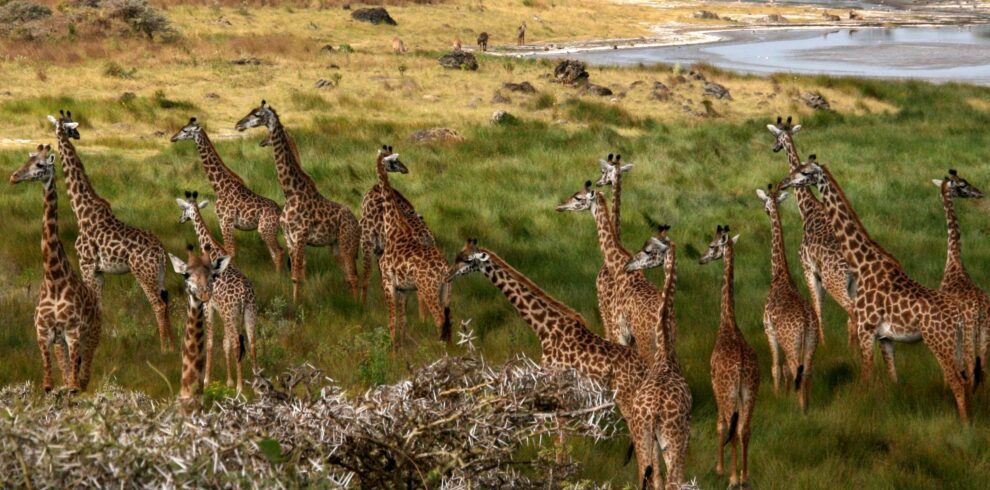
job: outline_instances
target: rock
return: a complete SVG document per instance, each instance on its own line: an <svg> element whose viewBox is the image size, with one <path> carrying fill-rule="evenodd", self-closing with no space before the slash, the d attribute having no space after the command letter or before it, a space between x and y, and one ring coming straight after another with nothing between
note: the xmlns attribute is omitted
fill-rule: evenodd
<svg viewBox="0 0 990 490"><path fill-rule="evenodd" d="M666 101L670 99L672 93L670 89L665 85L659 81L655 81L651 94L651 98L658 101Z"/></svg>
<svg viewBox="0 0 990 490"><path fill-rule="evenodd" d="M555 67L553 74L554 78L557 82L569 85L576 85L586 83L589 78L585 63L575 60L564 60Z"/></svg>
<svg viewBox="0 0 990 490"><path fill-rule="evenodd" d="M613 95L612 90L607 87L590 83L585 86L585 92L592 95L601 96L609 96Z"/></svg>
<svg viewBox="0 0 990 490"><path fill-rule="evenodd" d="M531 94L536 92L535 88L529 81L524 81L520 83L506 82L502 84L502 87L510 91Z"/></svg>
<svg viewBox="0 0 990 490"><path fill-rule="evenodd" d="M9 91L2 91L1 93L0 91L0 96L7 97L12 97L13 95L13 93Z"/></svg>
<svg viewBox="0 0 990 490"><path fill-rule="evenodd" d="M706 81L704 74L699 71L693 70L691 70L688 75L688 78L692 80L699 81Z"/></svg>
<svg viewBox="0 0 990 490"><path fill-rule="evenodd" d="M720 19L726 22L734 22L736 21L732 18L727 16L724 16Z"/></svg>
<svg viewBox="0 0 990 490"><path fill-rule="evenodd" d="M118 101L122 103L127 103L132 101L136 98L136 94L132 92L124 92L118 97Z"/></svg>
<svg viewBox="0 0 990 490"><path fill-rule="evenodd" d="M331 64L326 67L329 69L336 69L334 70L340 69L340 66L336 64Z"/></svg>
<svg viewBox="0 0 990 490"><path fill-rule="evenodd" d="M266 64L265 62L257 58L253 57L249 57L247 58L239 58L231 61L230 63L234 65L239 65L243 66L247 65L256 66Z"/></svg>
<svg viewBox="0 0 990 490"><path fill-rule="evenodd" d="M220 97L217 93L211 92L208 93L203 96L208 99L212 99L217 100L215 99L220 99Z"/></svg>
<svg viewBox="0 0 990 490"><path fill-rule="evenodd" d="M491 104L507 104L511 103L511 99L503 95L500 91L496 90L491 100Z"/></svg>
<svg viewBox="0 0 990 490"><path fill-rule="evenodd" d="M325 44L325 45L321 47L320 51L326 53L330 53L334 52L334 47L330 44Z"/></svg>
<svg viewBox="0 0 990 490"><path fill-rule="evenodd" d="M353 11L351 15L353 19L378 25L379 24L397 25L397 23L389 14L385 8L379 7L372 8L362 8Z"/></svg>
<svg viewBox="0 0 990 490"><path fill-rule="evenodd" d="M704 94L710 95L719 99L723 99L732 100L731 96L728 89L721 85L713 82L706 82L704 88Z"/></svg>
<svg viewBox="0 0 990 490"><path fill-rule="evenodd" d="M476 57L469 52L463 51L453 51L442 56L439 60L440 65L448 69L461 69L475 71L477 70L479 66Z"/></svg>
<svg viewBox="0 0 990 490"><path fill-rule="evenodd" d="M642 80L637 80L633 82L632 82L629 87L630 90L634 88L644 84L645 82Z"/></svg>
<svg viewBox="0 0 990 490"><path fill-rule="evenodd" d="M458 142L463 140L463 137L453 129L442 127L435 128L425 129L414 132L410 137L410 141L417 143L444 142Z"/></svg>
<svg viewBox="0 0 990 490"><path fill-rule="evenodd" d="M704 10L695 11L691 16L696 19L711 20L718 20L719 16L713 12Z"/></svg>
<svg viewBox="0 0 990 490"><path fill-rule="evenodd" d="M770 14L762 19L763 22L770 23L787 23L786 18L781 15L777 14Z"/></svg>
<svg viewBox="0 0 990 490"><path fill-rule="evenodd" d="M820 93L805 92L800 95L800 100L810 107L816 110L823 110L827 111L831 110L830 105Z"/></svg>
<svg viewBox="0 0 990 490"><path fill-rule="evenodd" d="M498 110L493 113L490 119L491 123L496 125L511 124L517 122L517 118L504 110Z"/></svg>
<svg viewBox="0 0 990 490"><path fill-rule="evenodd" d="M673 80L677 83L675 84L682 84L687 83L687 79L682 75L676 75Z"/></svg>

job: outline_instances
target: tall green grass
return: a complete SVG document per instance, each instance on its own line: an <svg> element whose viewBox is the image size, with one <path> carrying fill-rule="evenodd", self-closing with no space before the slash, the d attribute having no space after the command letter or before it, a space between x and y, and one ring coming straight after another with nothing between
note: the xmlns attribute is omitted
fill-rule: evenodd
<svg viewBox="0 0 990 490"><path fill-rule="evenodd" d="M737 319L761 359L764 380L755 415L750 466L754 485L763 488L982 488L988 478L990 423L985 392L974 400L974 427L961 427L935 361L922 345L898 345L899 385L879 379L867 387L859 383L856 357L845 344L845 316L833 302L826 303L827 341L815 358L810 412L801 417L793 393L773 394L761 318L769 280L769 222L754 191L786 175L786 157L771 152L772 138L763 126L777 115L744 122L638 121L609 105L568 100L561 104L571 119L594 123L579 130L529 121L523 115L518 125L464 127L465 143L415 146L405 139L417 125L396 125L336 114L317 118L306 127L292 127L304 165L327 196L357 210L363 193L374 184L374 152L382 143L394 144L411 171L392 180L423 215L451 259L465 237L476 237L563 302L577 309L600 332L593 280L601 263L591 214L555 213L553 207L598 174L597 159L612 151L637 165L624 181L623 235L628 248L637 249L656 222L673 223L672 237L680 246L678 352L694 395L693 430L688 471L706 489L727 483L712 472L715 454L715 412L707 366L719 319L720 265L698 266L695 260L717 224L728 223L741 234L736 263ZM945 258L945 224L937 191L930 181L954 167L975 186L990 189L990 170L984 165L990 116L969 106L966 99L990 97L990 90L965 86L822 79L817 83L888 102L900 109L888 115L850 116L823 112L799 121L806 129L796 137L799 150L829 164L875 238L902 261L906 271L925 285L937 286ZM430 361L445 351L428 322L419 321L410 307L410 326L415 342L394 357L387 354L387 314L375 273L366 309L349 299L340 271L326 249L309 249L307 278L299 305L292 305L288 275L276 276L257 234L239 233L237 265L254 281L261 303L259 360L268 373L307 360L356 390L401 378L410 366ZM155 232L174 253L195 238L191 226L178 224L174 199L188 188L212 196L193 145L185 142L136 156L124 149L92 154L84 125L78 147L97 190L111 201L119 218ZM0 385L41 376L31 317L42 268L39 253L41 188L25 183L0 193L0 226L5 235L0 251L0 308L4 322L0 335ZM96 358L95 375L165 398L169 390L147 363L178 380L179 354L159 354L151 309L130 276L110 276L104 297L105 333ZM455 324L470 317L484 354L495 361L523 352L538 357L539 342L500 294L480 276L455 281L452 306ZM255 191L281 201L270 148L258 148L259 132L216 144L226 161ZM53 107L69 107L79 120L109 109L123 117L189 117L183 112L141 100L141 116L110 102L61 99L4 102L0 114L37 121ZM571 454L585 465L584 478L633 483L635 465L621 466L628 440L621 437L606 442L574 441ZM990 284L987 203L959 203L966 263L978 284ZM783 219L793 276L800 284L797 254L801 223L794 203L784 204ZM60 178L62 238L70 245L77 232ZM12 171L26 159L24 151L0 151L0 167ZM309 96L294 96L288 106L313 107L323 103ZM172 317L178 330L184 318L184 301L174 300ZM181 280L172 274L167 279L174 298L181 298ZM116 116L103 114L91 124L110 124ZM234 121L205 121L210 125L231 126ZM217 233L211 206L205 215Z"/></svg>

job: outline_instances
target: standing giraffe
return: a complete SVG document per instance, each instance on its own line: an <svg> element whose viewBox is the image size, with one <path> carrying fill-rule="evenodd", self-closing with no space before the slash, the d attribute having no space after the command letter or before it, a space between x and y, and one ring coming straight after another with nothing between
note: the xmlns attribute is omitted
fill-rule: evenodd
<svg viewBox="0 0 990 490"><path fill-rule="evenodd" d="M285 196L285 202L280 221L290 255L293 287L293 301L298 302L299 290L305 275L305 246L317 247L330 246L341 265L352 296L357 300L359 283L356 263L360 240L360 230L358 221L351 211L341 204L328 200L318 191L312 178L302 169L294 142L290 139L274 109L263 100L260 106L252 110L236 124L235 129L242 131L263 125L268 129L275 156L278 179Z"/></svg>
<svg viewBox="0 0 990 490"><path fill-rule="evenodd" d="M28 161L10 177L10 184L32 181L40 182L44 190L44 206L41 248L44 262L44 275L34 319L38 344L42 357L44 376L43 385L46 392L52 391L53 386L50 350L54 347L64 384L72 391L86 390L90 377L93 357L100 338L102 324L98 298L76 273L68 259L58 233L57 195L55 177L55 156L50 145L39 145L36 152L30 154Z"/></svg>
<svg viewBox="0 0 990 490"><path fill-rule="evenodd" d="M734 247L739 235L730 238L728 226L718 225L713 241L708 245L707 251L698 262L704 264L721 258L724 262L720 325L711 359L711 374L718 414L717 419L718 448L716 473L724 474L724 446L731 442L730 488L747 486L749 478L748 469L748 455L751 419L758 392L760 377L756 354L739 329L735 319L734 296ZM741 443L741 472L737 463L740 442Z"/></svg>
<svg viewBox="0 0 990 490"><path fill-rule="evenodd" d="M772 358L772 374L775 393L779 392L785 362L790 372L802 412L806 412L810 387L813 358L817 345L818 324L814 311L809 303L799 292L790 274L786 253L780 214L780 203L786 199L788 193L774 189L771 184L766 192L757 188L757 193L770 219L772 236L771 253L771 285L764 308L763 322ZM785 388L789 383L784 379Z"/></svg>
<svg viewBox="0 0 990 490"><path fill-rule="evenodd" d="M972 388L975 389L983 381L985 373L985 364L990 332L990 298L971 278L965 268L961 254L961 234L952 199L983 198L983 193L957 174L953 168L943 180L933 180L934 184L939 187L941 199L946 216L948 235L947 258L940 290L960 298L964 307L962 312L967 319L965 336L966 356L969 370L972 374Z"/></svg>
<svg viewBox="0 0 990 490"><path fill-rule="evenodd" d="M656 337L657 343L655 356L643 383L638 389L635 412L641 415L637 419L644 421L632 435L640 469L640 481L647 487L645 480L651 472L654 477L652 488L680 489L685 482L684 469L690 435L690 413L692 406L692 396L678 361L671 333L676 330L676 320L674 300L676 289L676 246L667 236L670 225L661 225L656 234L647 241L642 250L636 253L626 266L626 270L639 270L662 266L664 270L664 283ZM665 486L658 465L661 454L667 471ZM646 465L653 465L652 470Z"/></svg>
<svg viewBox="0 0 990 490"><path fill-rule="evenodd" d="M581 315L550 296L525 276L489 250L477 247L477 240L469 239L457 256L448 276L449 280L473 272L479 272L488 278L504 295L539 338L542 352L542 364L550 368L573 369L606 385L615 392L620 411L629 424L634 441L643 434L640 423L648 417L636 412L638 389L642 384L648 367L646 362L630 347L610 342L590 331Z"/></svg>
<svg viewBox="0 0 990 490"><path fill-rule="evenodd" d="M614 323L616 330L612 335L618 339L618 343L625 345L635 344L643 359L647 361L654 358L656 327L659 323L658 313L661 305L661 294L655 285L640 270L626 271L626 265L632 257L615 238L615 229L603 194L591 188L591 181L586 181L584 190L578 192L555 209L559 211L582 211L591 210L595 218L599 245L613 281L614 301ZM673 340L676 341L676 332L672 332Z"/></svg>
<svg viewBox="0 0 990 490"><path fill-rule="evenodd" d="M184 277L185 287L189 305L182 356L182 372L180 393L178 401L181 407L188 412L196 411L201 405L201 396L203 389L205 355L203 343L203 333L204 312L211 299L215 282L228 266L231 258L224 255L212 260L205 254L201 256L195 253L193 245L187 245L188 260L184 261L169 253L174 271Z"/></svg>
<svg viewBox="0 0 990 490"><path fill-rule="evenodd" d="M78 123L72 121L71 114L60 111L60 118L48 117L49 121L54 124L71 207L77 219L79 233L75 246L79 259L82 279L100 299L105 274L116 274L133 273L154 310L160 335L161 351L170 351L175 341L168 314L168 293L164 286L166 265L166 252L160 240L150 232L125 224L114 215L110 203L96 193L87 176L83 165L70 139L79 139Z"/></svg>
<svg viewBox="0 0 990 490"><path fill-rule="evenodd" d="M847 312L847 337L850 348L856 345L855 323L852 317L854 302L849 289L853 279L841 248L833 233L826 210L809 188L798 188L794 190L803 224L803 233L799 251L804 277L812 299L812 303L819 327L819 343L824 343L824 323L822 311L825 291ZM802 125L792 125L790 116L785 122L778 116L776 125L770 124L766 126L775 137L774 152L785 151L791 173L801 167L802 163L793 140L793 135L801 131Z"/></svg>
<svg viewBox="0 0 990 490"><path fill-rule="evenodd" d="M525 44L525 37L527 26L525 20L517 29L517 45L521 46Z"/></svg>
<svg viewBox="0 0 990 490"><path fill-rule="evenodd" d="M362 303L366 302L367 291L371 273L372 254L378 259L384 252L384 210L387 193L378 180L364 196L361 207L362 213L359 223L361 231L361 247L363 254L362 293L361 297ZM429 245L434 244L434 237L424 221L419 217L411 204L398 190L389 188L407 222L416 229L418 235L422 237L424 244ZM377 166L384 166L384 172L406 174L409 170L397 159L388 160L376 159L376 174L382 171Z"/></svg>
<svg viewBox="0 0 990 490"><path fill-rule="evenodd" d="M217 197L216 206L224 247L232 258L236 256L236 247L234 230L250 231L257 230L268 250L277 272L281 271L284 256L284 252L277 239L281 210L275 202L251 191L240 177L225 165L205 131L194 116L188 124L179 130L171 139L172 143L184 140L193 140L199 153L204 169Z"/></svg>
<svg viewBox="0 0 990 490"><path fill-rule="evenodd" d="M378 152L376 166L379 185L384 193L384 252L379 262L381 271L383 291L389 308L389 327L394 351L405 334L406 320L406 293L416 289L418 305L428 308L433 318L437 333L441 340L450 341L450 284L446 277L448 265L443 253L431 239L428 243L403 214L399 201L389 182L386 167L397 164L399 155L393 152L391 146L385 146Z"/></svg>
<svg viewBox="0 0 990 490"><path fill-rule="evenodd" d="M605 160L599 160L601 175L595 186L612 186L612 212L616 241L621 244L621 174L632 170L633 164L621 165L621 155L614 155L610 152ZM614 343L619 341L615 307L615 282L609 270L607 264L603 264L596 278L596 286L599 309L602 318L606 338Z"/></svg>
<svg viewBox="0 0 990 490"><path fill-rule="evenodd" d="M242 345L241 323L247 338L247 344L251 359L252 373L257 367L255 341L255 328L257 316L257 305L256 294L252 284L237 267L231 264L218 276L213 290L213 294L205 312L206 326L206 357L204 373L204 386L210 383L212 368L212 352L214 336L213 319L214 310L220 315L224 328L223 348L227 377L226 382L228 387L234 385L232 366L236 366L237 393L243 391L243 379L240 349ZM208 205L210 201L204 200L197 203L198 193L186 191L184 199L177 197L176 201L182 213L178 222L183 223L192 220L201 252L212 260L229 255L223 245L214 238L207 227L200 211Z"/></svg>
<svg viewBox="0 0 990 490"><path fill-rule="evenodd" d="M856 300L854 314L862 360L861 371L863 380L870 380L872 376L874 343L879 339L892 381L897 381L894 365L894 342L924 342L936 357L946 382L952 390L960 417L967 424L969 419L968 394L963 344L964 325L960 315L961 305L951 295L924 287L906 274L897 259L874 241L860 221L844 193L826 166L817 164L813 154L807 163L784 179L780 188L817 186L823 198L833 229L856 280L853 286Z"/></svg>

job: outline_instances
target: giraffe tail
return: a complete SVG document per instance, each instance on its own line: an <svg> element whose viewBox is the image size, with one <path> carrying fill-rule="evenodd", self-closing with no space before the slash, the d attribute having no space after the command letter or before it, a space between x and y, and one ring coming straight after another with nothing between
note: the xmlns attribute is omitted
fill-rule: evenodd
<svg viewBox="0 0 990 490"><path fill-rule="evenodd" d="M649 464L644 471L643 480L641 483L641 488L644 490L652 488L651 482L652 478L653 471L653 466Z"/></svg>
<svg viewBox="0 0 990 490"><path fill-rule="evenodd" d="M168 304L169 300L169 292L165 289L160 289L159 294L164 303Z"/></svg>
<svg viewBox="0 0 990 490"><path fill-rule="evenodd" d="M737 429L739 416L739 411L734 411L730 419L728 434L724 441L722 442L722 446L724 446L730 442L731 442L735 435Z"/></svg>
<svg viewBox="0 0 990 490"><path fill-rule="evenodd" d="M982 362L981 358L978 354L976 357L974 371L974 391L982 383L983 379L983 375Z"/></svg>
<svg viewBox="0 0 990 490"><path fill-rule="evenodd" d="M451 341L451 319L450 310L449 306L444 308L444 314L443 323L441 329L441 341Z"/></svg>
<svg viewBox="0 0 990 490"><path fill-rule="evenodd" d="M635 448L635 443L631 441L628 447L624 459L623 467L624 466L628 465L632 458L634 454Z"/></svg>
<svg viewBox="0 0 990 490"><path fill-rule="evenodd" d="M795 391L800 391L801 384L805 367L802 364L798 366L795 378Z"/></svg>
<svg viewBox="0 0 990 490"><path fill-rule="evenodd" d="M245 344L245 337L243 334L239 334L239 339L238 337L239 345L238 356L237 361L240 362L243 358L246 351Z"/></svg>

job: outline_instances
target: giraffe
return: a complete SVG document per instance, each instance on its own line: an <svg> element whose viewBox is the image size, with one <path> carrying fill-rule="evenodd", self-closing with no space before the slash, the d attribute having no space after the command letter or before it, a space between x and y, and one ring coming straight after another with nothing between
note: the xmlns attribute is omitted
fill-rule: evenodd
<svg viewBox="0 0 990 490"><path fill-rule="evenodd" d="M617 338L619 344L630 345L634 343L644 360L653 359L655 347L655 331L659 321L657 315L660 310L661 294L657 287L639 270L627 271L625 266L632 256L615 239L615 230L604 195L591 188L591 181L586 181L584 190L578 192L556 208L559 212L591 210L595 218L599 244L607 266L614 282L614 324L616 331L610 335ZM676 332L672 332L673 340L676 341Z"/></svg>
<svg viewBox="0 0 990 490"><path fill-rule="evenodd" d="M812 299L812 303L819 327L819 343L825 344L823 314L822 314L824 295L827 292L847 314L847 337L850 348L856 345L855 323L851 314L854 308L854 304L849 287L853 279L839 244L834 235L824 206L808 188L798 188L794 190L803 225L803 233L799 251L799 255L805 280ZM802 130L802 125L792 125L791 116L784 121L778 116L776 124L767 125L768 130L775 136L774 152L785 151L791 172L803 166L794 143L792 136Z"/></svg>
<svg viewBox="0 0 990 490"><path fill-rule="evenodd" d="M601 175L595 186L612 186L612 210L616 241L621 244L621 222L620 218L621 204L621 174L632 170L633 164L621 165L621 155L614 155L610 152L605 160L599 160ZM615 282L608 268L607 264L603 264L596 278L597 298L606 336L609 341L617 342L619 329L616 324L615 299Z"/></svg>
<svg viewBox="0 0 990 490"><path fill-rule="evenodd" d="M363 252L362 294L361 298L362 303L366 303L367 291L371 273L372 253L378 258L384 253L384 207L387 193L383 187L377 181L363 198L361 207L362 215L359 223L361 231L361 248ZM415 229L417 234L422 237L425 245L432 245L435 241L431 231L417 214L411 203L397 190L390 187L391 192L407 222ZM408 170L402 162L397 159L389 160L376 160L376 165L385 165L384 172L407 174Z"/></svg>
<svg viewBox="0 0 990 490"><path fill-rule="evenodd" d="M527 27L525 20L517 29L517 46L521 46L525 44L525 35Z"/></svg>
<svg viewBox="0 0 990 490"><path fill-rule="evenodd" d="M450 269L447 279L451 280L473 272L480 272L499 289L538 336L541 346L543 366L557 369L573 369L614 389L620 411L627 421L634 439L646 436L643 423L651 418L635 410L636 405L644 402L636 398L649 366L633 348L609 341L591 332L582 316L546 293L528 278L491 251L477 247L477 239L468 239ZM640 463L640 481L648 482L651 478L644 468L653 466Z"/></svg>
<svg viewBox="0 0 990 490"><path fill-rule="evenodd" d="M204 385L209 385L212 369L213 333L213 314L215 310L220 315L224 328L223 350L227 375L226 386L234 386L232 365L236 366L236 385L238 394L243 391L243 379L239 339L243 340L240 327L242 323L247 339L247 349L250 353L252 372L257 369L255 341L255 328L257 316L257 306L256 293L250 280L232 263L217 278L211 299L204 312L206 327ZM185 191L185 199L177 197L176 202L182 212L179 223L192 221L202 253L214 260L222 256L229 256L224 246L213 237L205 223L200 210L210 203L206 200L197 202L198 192Z"/></svg>
<svg viewBox="0 0 990 490"><path fill-rule="evenodd" d="M677 359L675 348L670 333L676 330L676 320L674 300L676 289L676 245L666 236L671 226L662 224L656 232L626 265L626 270L639 270L655 267L664 267L664 281L657 333L657 343L655 356L642 385L638 388L636 410L641 415L637 418L647 421L641 425L641 434L633 434L640 470L640 480L650 472L654 475L653 488L680 489L685 481L684 468L690 435L690 413L692 406L692 396ZM659 471L648 471L646 465L658 465L661 453L667 470L666 486L662 481Z"/></svg>
<svg viewBox="0 0 990 490"><path fill-rule="evenodd" d="M10 176L10 184L32 181L40 182L44 190L44 204L41 248L44 262L44 275L34 319L38 345L41 352L44 377L43 386L47 393L53 389L51 350L54 346L64 384L72 391L86 390L90 378L93 358L101 334L102 324L98 298L74 270L66 254L58 233L57 194L55 176L55 156L50 145L38 145L36 152L31 153L27 162Z"/></svg>
<svg viewBox="0 0 990 490"><path fill-rule="evenodd" d="M70 139L79 139L78 123L72 121L71 112L60 111L60 118L48 116L49 121L54 125L71 207L76 217L79 229L79 235L75 243L83 281L100 299L104 280L104 274L124 274L130 272L134 275L152 306L156 317L162 351L171 351L175 340L168 314L168 293L164 286L166 265L166 252L160 240L148 231L125 224L114 215L110 203L97 194L89 180L84 167Z"/></svg>
<svg viewBox="0 0 990 490"><path fill-rule="evenodd" d="M263 99L261 105L251 111L235 125L235 129L241 131L260 126L267 127L274 150L278 180L285 196L285 201L280 222L290 255L293 287L293 301L298 303L300 287L305 275L305 249L306 245L315 247L330 246L341 265L352 296L357 299L359 283L356 263L360 239L360 230L357 218L345 206L327 199L318 191L312 178L302 169L295 145L287 133L276 111Z"/></svg>
<svg viewBox="0 0 990 490"><path fill-rule="evenodd" d="M711 359L711 374L718 414L717 419L718 446L716 468L716 473L724 474L724 447L731 442L730 488L749 486L748 455L751 419L758 392L760 377L756 354L739 329L735 318L734 295L734 247L740 235L730 238L728 226L718 225L714 239L710 243L704 256L698 260L701 265L720 259L724 262L720 325ZM737 452L741 442L741 471L737 463Z"/></svg>
<svg viewBox="0 0 990 490"><path fill-rule="evenodd" d="M450 284L446 277L448 266L442 250L431 240L427 242L403 214L398 199L389 182L387 167L398 161L399 154L393 152L391 146L384 146L378 153L376 164L379 185L384 193L383 233L384 239L384 250L379 262L381 271L383 291L389 308L389 321L393 350L396 350L405 333L406 321L406 293L415 288L418 302L430 310L440 340L450 341Z"/></svg>
<svg viewBox="0 0 990 490"><path fill-rule="evenodd" d="M182 355L182 372L180 392L178 400L180 406L187 412L197 411L201 404L201 397L203 389L205 355L203 343L204 337L203 327L205 310L211 300L216 280L230 264L230 257L222 255L213 260L206 254L200 255L195 253L193 244L187 245L188 259L185 261L168 253L174 271L184 277L186 294L188 299L188 311Z"/></svg>
<svg viewBox="0 0 990 490"><path fill-rule="evenodd" d="M964 325L959 313L961 306L951 295L924 287L906 275L898 260L872 239L827 166L818 164L813 154L804 165L781 182L781 188L816 186L821 194L836 236L856 279L852 286L856 300L854 314L862 360L861 375L864 380L870 380L872 376L874 343L879 339L891 379L896 382L896 372L894 368L894 342L924 342L936 357L946 382L953 393L959 414L964 423L969 422L968 392L962 344Z"/></svg>
<svg viewBox="0 0 990 490"><path fill-rule="evenodd" d="M972 388L975 389L984 379L987 348L990 341L990 299L984 291L976 285L966 270L961 255L961 235L954 207L954 199L983 198L983 193L964 179L954 169L950 169L943 180L932 181L940 190L940 195L946 216L948 235L947 258L943 276L939 289L944 292L952 294L962 299L967 329L964 336L966 347L966 359L973 364L968 365L968 369L972 374Z"/></svg>
<svg viewBox="0 0 990 490"><path fill-rule="evenodd" d="M278 241L279 222L282 211L274 201L259 195L250 190L242 179L224 163L202 125L193 116L188 124L179 130L171 139L173 143L185 140L194 140L204 169L217 197L216 206L224 247L232 258L236 256L236 243L234 230L249 231L257 230L268 250L277 273L281 271L285 253Z"/></svg>
<svg viewBox="0 0 990 490"><path fill-rule="evenodd" d="M764 204L764 208L770 219L772 236L771 251L771 285L764 308L763 322L772 358L772 374L775 394L779 392L785 362L793 380L801 411L806 413L810 388L813 358L817 345L818 324L816 315L810 304L799 292L790 274L786 253L780 214L780 205L787 197L787 192L775 189L771 183L765 191L757 188L757 195Z"/></svg>

